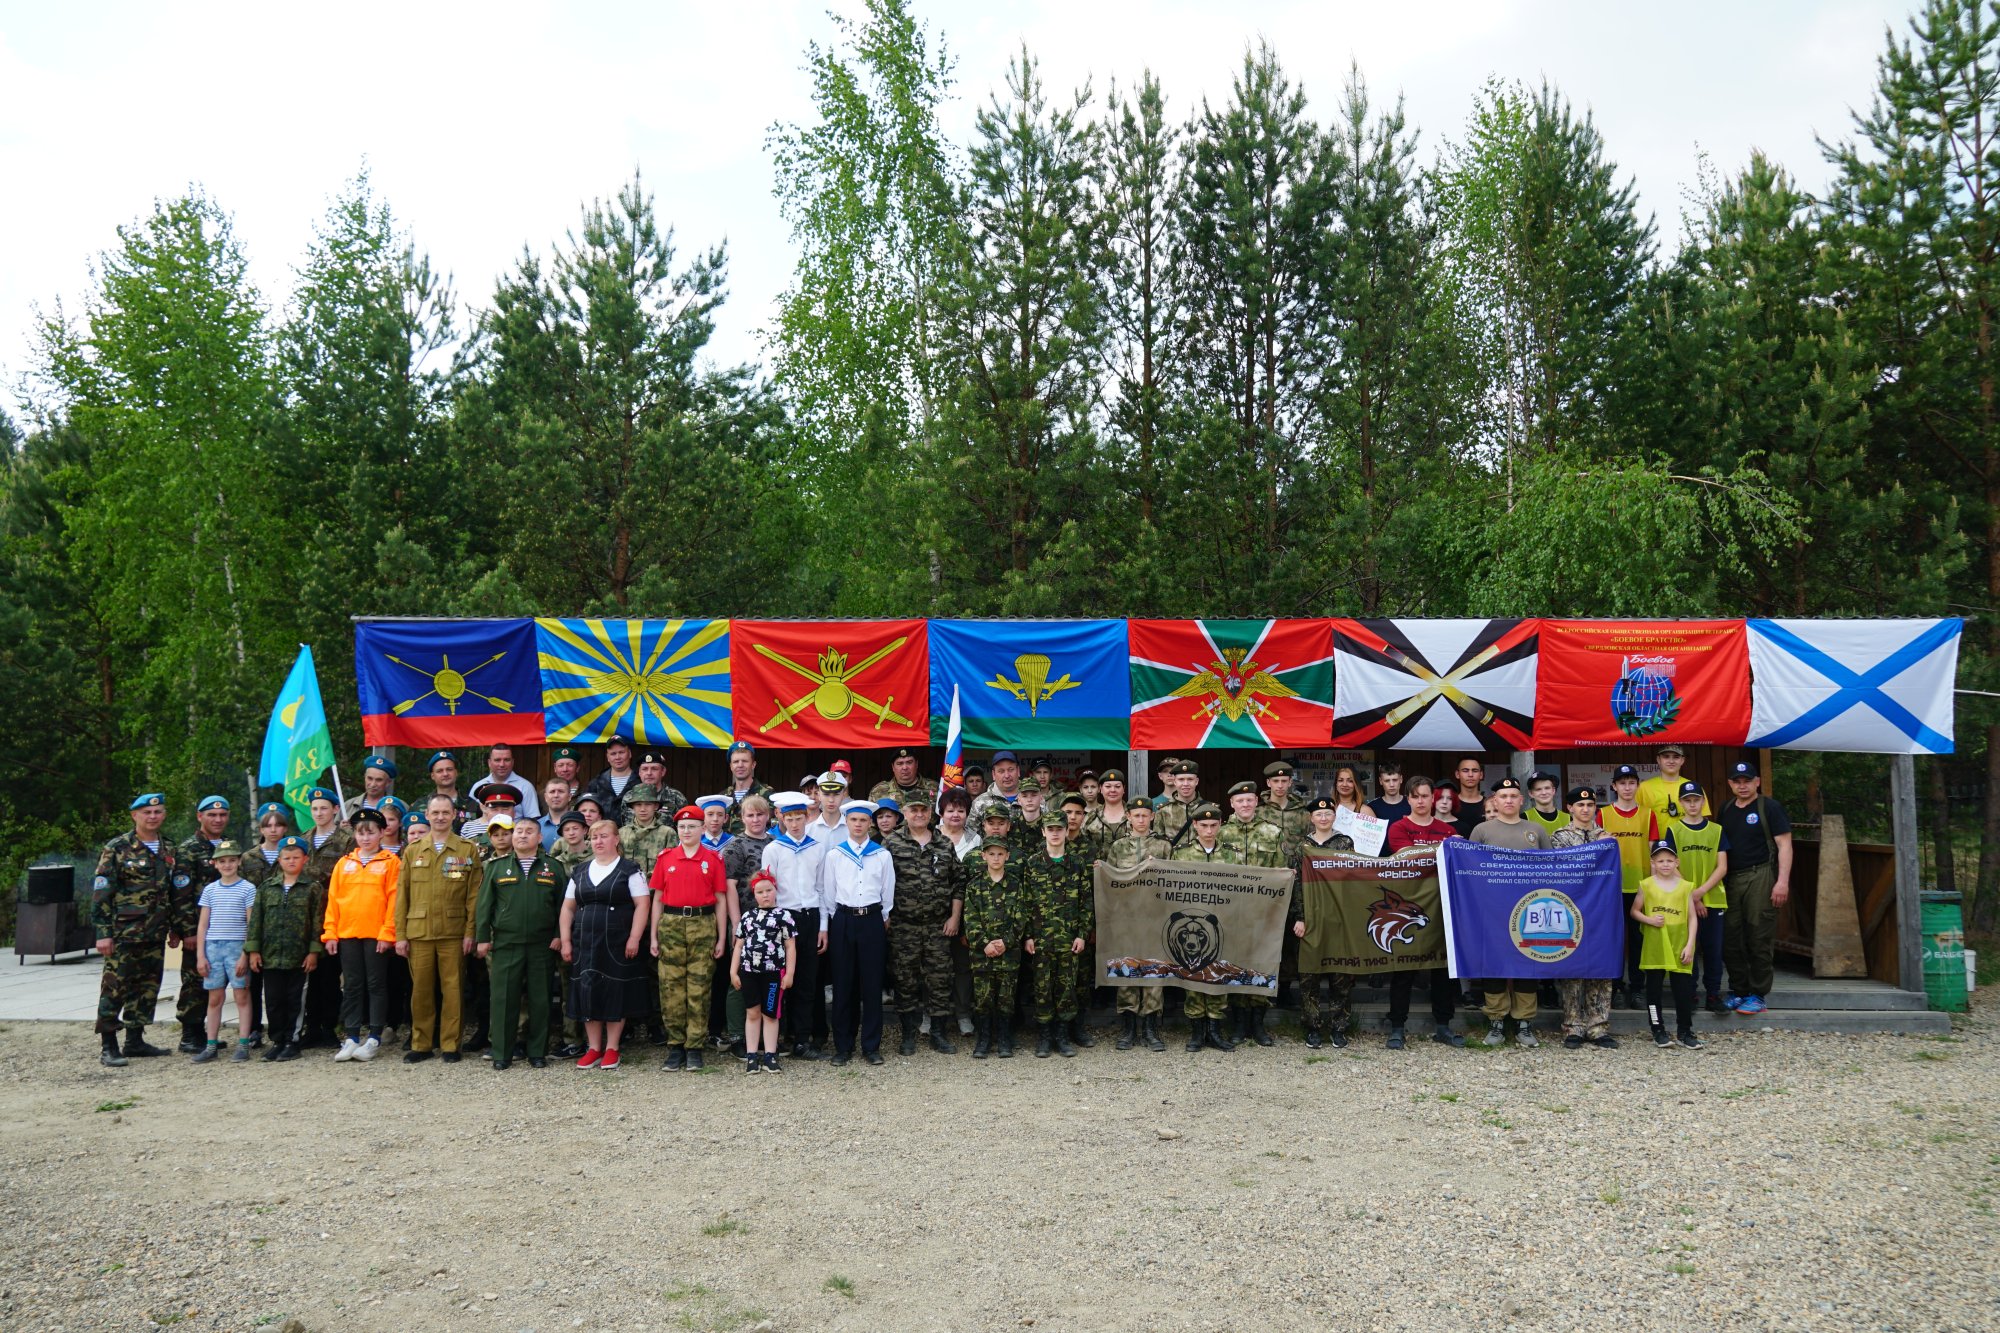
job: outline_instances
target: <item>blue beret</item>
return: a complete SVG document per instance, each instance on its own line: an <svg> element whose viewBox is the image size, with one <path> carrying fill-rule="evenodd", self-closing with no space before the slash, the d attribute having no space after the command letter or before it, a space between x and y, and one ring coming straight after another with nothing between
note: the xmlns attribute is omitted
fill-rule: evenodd
<svg viewBox="0 0 2000 1333"><path fill-rule="evenodd" d="M258 807L256 811L256 819L259 823L273 815L290 818L290 808L281 802L266 802Z"/></svg>
<svg viewBox="0 0 2000 1333"><path fill-rule="evenodd" d="M409 806L398 798L389 795L381 801L378 808L385 810L394 809L400 818L408 814Z"/></svg>
<svg viewBox="0 0 2000 1333"><path fill-rule="evenodd" d="M229 802L223 797L219 795L210 795L201 798L196 807L197 813L205 812L209 809L218 807L226 811L231 808Z"/></svg>
<svg viewBox="0 0 2000 1333"><path fill-rule="evenodd" d="M740 752L754 754L754 747L749 741L738 740L730 745L726 753L730 756Z"/></svg>
<svg viewBox="0 0 2000 1333"><path fill-rule="evenodd" d="M313 787L307 794L308 803L324 800L338 805L337 797L333 791L324 787Z"/></svg>
<svg viewBox="0 0 2000 1333"><path fill-rule="evenodd" d="M150 807L164 807L164 796L160 793L147 793L137 796L128 808L134 811Z"/></svg>
<svg viewBox="0 0 2000 1333"><path fill-rule="evenodd" d="M310 849L304 838L298 835L289 835L279 841L278 848L281 852L288 849L295 849L310 855Z"/></svg>
<svg viewBox="0 0 2000 1333"><path fill-rule="evenodd" d="M433 753L428 760L426 767L428 770L441 760L449 760L456 763L455 754L449 750L440 750Z"/></svg>
<svg viewBox="0 0 2000 1333"><path fill-rule="evenodd" d="M376 755L368 755L363 762L363 770L372 769L383 771L393 780L399 775L399 770L394 762L385 757Z"/></svg>

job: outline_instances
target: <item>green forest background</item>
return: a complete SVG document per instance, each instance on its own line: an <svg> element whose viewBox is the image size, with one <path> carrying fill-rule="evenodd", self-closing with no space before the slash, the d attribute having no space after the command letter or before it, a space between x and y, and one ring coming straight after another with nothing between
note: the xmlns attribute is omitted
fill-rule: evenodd
<svg viewBox="0 0 2000 1333"><path fill-rule="evenodd" d="M1884 42L1874 98L1808 168L1828 189L1813 195L1779 161L1716 162L1671 228L1640 215L1614 149L1560 89L1495 79L1472 93L1464 122L1422 132L1356 72L1309 101L1271 48L1248 48L1226 100L1190 105L1142 71L1085 91L1048 88L1026 49L997 89L957 88L947 44L900 0L877 0L829 46L806 50L817 114L769 130L775 189L800 255L763 364L715 368L704 352L728 281L724 247L677 236L641 178L611 183L564 237L535 237L492 292L458 294L363 174L345 184L288 292L253 290L227 203L193 188L120 228L81 307L50 313L16 415L0 415L0 871L116 829L132 790L241 792L275 691L301 641L314 644L337 746L358 753L350 615L1638 615L1967 615L1961 686L1999 691L2000 593L2000 10L1966 0L1934 0ZM1961 696L1956 757L1918 762L1929 876L1968 890L2000 879L2000 699ZM1884 832L1880 760L1784 755L1778 794ZM963 95L983 100L970 143L940 133L940 107ZM1994 926L2000 893L1984 893L1975 915Z"/></svg>

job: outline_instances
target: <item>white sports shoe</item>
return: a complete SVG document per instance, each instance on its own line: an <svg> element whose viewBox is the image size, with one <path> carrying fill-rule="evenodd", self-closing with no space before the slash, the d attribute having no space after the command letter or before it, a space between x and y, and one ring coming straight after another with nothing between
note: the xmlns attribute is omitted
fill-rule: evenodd
<svg viewBox="0 0 2000 1333"><path fill-rule="evenodd" d="M355 1059L360 1048L358 1043L353 1038L343 1038L341 1046L332 1058L337 1062L343 1062Z"/></svg>
<svg viewBox="0 0 2000 1333"><path fill-rule="evenodd" d="M1506 1039L1504 1022L1495 1021L1490 1025L1482 1040L1482 1044L1491 1047L1495 1047L1503 1045Z"/></svg>
<svg viewBox="0 0 2000 1333"><path fill-rule="evenodd" d="M1518 1047L1534 1048L1540 1045L1539 1039L1535 1035L1532 1029L1524 1024L1519 1029L1516 1035L1516 1043Z"/></svg>
<svg viewBox="0 0 2000 1333"><path fill-rule="evenodd" d="M371 1035L355 1050L353 1058L362 1061L372 1061L380 1050L380 1041Z"/></svg>

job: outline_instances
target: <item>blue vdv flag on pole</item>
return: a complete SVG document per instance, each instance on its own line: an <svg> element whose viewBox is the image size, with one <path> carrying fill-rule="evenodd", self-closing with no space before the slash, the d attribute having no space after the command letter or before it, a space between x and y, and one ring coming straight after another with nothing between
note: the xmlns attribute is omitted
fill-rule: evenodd
<svg viewBox="0 0 2000 1333"><path fill-rule="evenodd" d="M280 690L269 719L260 760L258 780L260 785L281 785L296 817L295 828L310 827L309 802L306 795L333 761L332 745L310 647L302 645L293 667Z"/></svg>
<svg viewBox="0 0 2000 1333"><path fill-rule="evenodd" d="M1563 978L1614 979L1622 975L1625 928L1619 856L1615 839L1598 840L1577 848L1545 851L1501 848L1452 838L1438 846L1440 894L1445 921L1450 974L1455 977L1539 980Z"/></svg>
<svg viewBox="0 0 2000 1333"><path fill-rule="evenodd" d="M1130 735L1129 659L1126 626L1123 620L1033 621L934 620L930 622L931 742L944 744L955 691L959 706L963 743L976 748L1025 747L1048 749L1126 749Z"/></svg>

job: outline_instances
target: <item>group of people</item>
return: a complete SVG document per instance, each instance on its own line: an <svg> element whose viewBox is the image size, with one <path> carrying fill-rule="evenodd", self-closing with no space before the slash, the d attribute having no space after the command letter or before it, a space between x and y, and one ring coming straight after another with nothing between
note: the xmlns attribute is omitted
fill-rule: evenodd
<svg viewBox="0 0 2000 1333"><path fill-rule="evenodd" d="M1562 983L1564 1046L1611 1045L1610 1008L1645 1004L1657 1043L1690 1045L1697 981L1715 1012L1760 1013L1771 985L1774 908L1785 900L1791 857L1789 820L1747 763L1729 770L1730 798L1712 815L1677 746L1660 747L1658 778L1619 768L1608 804L1541 771L1490 785L1480 757L1461 759L1448 783L1381 766L1372 798L1356 768L1337 769L1329 793L1308 801L1282 758L1226 792L1227 809L1202 797L1196 761L1166 757L1159 797L1130 792L1122 771L1082 772L1065 791L1047 760L1000 751L941 794L909 749L891 752L890 775L859 797L845 759L781 792L759 779L752 745L730 746L726 789L691 800L666 783L666 755L613 738L603 771L584 782L575 749L559 746L541 790L515 772L511 747L493 746L484 778L462 794L455 754L431 754L421 801L397 797L395 762L370 755L354 798L313 788L304 830L277 801L255 809L255 841L231 839L232 805L219 795L197 802L195 835L179 845L163 837L165 796L147 792L131 801L132 830L106 844L96 868L90 914L105 965L96 1028L105 1065L168 1052L145 1041L169 950L180 950L179 1049L197 1062L298 1059L303 1048L332 1047L334 1061L368 1061L407 1023L406 1063L484 1053L496 1069L567 1059L584 1069L618 1069L633 1037L666 1050L666 1069L701 1070L714 1032L750 1073L781 1072L780 1058L881 1064L886 995L907 1057L923 1037L943 1055L969 1029L973 1058L1011 1057L1021 1021L1030 1022L1040 1058L1095 1044L1086 1019L1095 990L1093 864L1134 865L1149 858L1292 867L1312 853L1356 854L1336 825L1343 807L1386 825L1382 855L1423 854L1451 836L1516 848L1558 848L1617 838L1631 923L1625 976ZM1268 998L1188 992L1189 1051L1272 1044ZM1296 977L1307 1045L1348 1044L1354 975L1305 973ZM1402 1049L1413 988L1428 982L1435 1040L1451 1045L1460 982L1443 970L1389 974L1389 1047ZM1536 987L1491 979L1469 983L1487 1021L1485 1043L1535 1045ZM1116 987L1117 1048L1163 1050L1164 989ZM1288 945L1306 933L1304 894L1294 887ZM235 1042L222 1041L226 996L235 1003ZM1678 1035L1666 1035L1663 1005L1671 988Z"/></svg>

